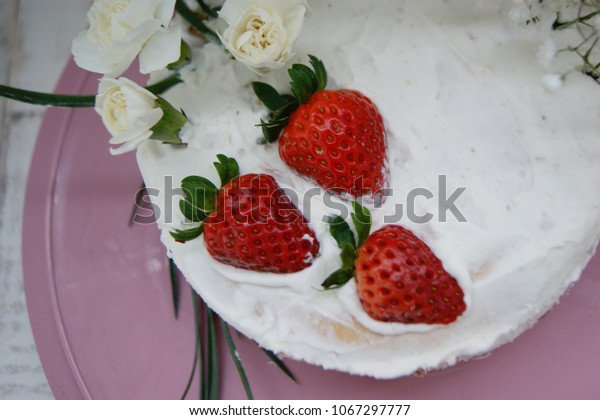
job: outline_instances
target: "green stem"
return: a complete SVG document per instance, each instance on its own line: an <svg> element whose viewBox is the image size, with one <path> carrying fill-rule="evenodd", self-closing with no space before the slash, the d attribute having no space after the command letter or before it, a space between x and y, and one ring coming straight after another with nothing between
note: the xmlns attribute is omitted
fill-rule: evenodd
<svg viewBox="0 0 600 420"><path fill-rule="evenodd" d="M3 85L0 85L0 96L18 101L36 105L63 107L91 107L95 105L95 96L69 95L64 95L43 93L19 89Z"/></svg>
<svg viewBox="0 0 600 420"><path fill-rule="evenodd" d="M219 400L219 376L218 343L218 339L216 333L216 325L215 327L216 317L213 311L205 303L205 308L207 312L208 324L208 330L207 373L208 394L207 399L212 400Z"/></svg>
<svg viewBox="0 0 600 420"><path fill-rule="evenodd" d="M269 358L279 369L283 371L284 374L290 378L293 382L297 383L297 381L294 375L279 357L271 351L266 349L262 348L263 351Z"/></svg>
<svg viewBox="0 0 600 420"><path fill-rule="evenodd" d="M75 108L80 107L93 107L95 104L96 95L70 95L52 94L19 89L0 84L0 97L3 97L31 104L46 106ZM162 81L145 88L155 94L159 94L164 92L170 88L182 82L177 76L173 75Z"/></svg>
<svg viewBox="0 0 600 420"><path fill-rule="evenodd" d="M590 13L584 16L581 16L573 20L564 22L559 22L557 18L552 27L553 30L560 30L565 29L575 24L580 23L584 23L594 17L600 14L600 10L596 10L596 11Z"/></svg>
<svg viewBox="0 0 600 420"><path fill-rule="evenodd" d="M195 12L188 8L188 7L183 0L177 0L176 2L175 9L190 25L201 33L206 36L207 39L218 44L222 44L221 43L220 39L216 33L206 26L202 18L199 17Z"/></svg>
<svg viewBox="0 0 600 420"><path fill-rule="evenodd" d="M171 283L172 300L174 311L175 318L177 319L179 314L179 284L177 274L177 269L174 262L171 258L168 258L169 269L170 285Z"/></svg>
<svg viewBox="0 0 600 420"><path fill-rule="evenodd" d="M227 323L221 319L220 321L222 329L229 352L238 372L238 374L242 382L246 395L249 400L253 400L254 398L251 389L250 384L244 369L240 358L238 354Z"/></svg>
<svg viewBox="0 0 600 420"><path fill-rule="evenodd" d="M174 86L175 86L183 82L177 75L172 75L159 82L147 86L146 89L156 95L159 95L165 92Z"/></svg>
<svg viewBox="0 0 600 420"><path fill-rule="evenodd" d="M202 0L197 0L197 2L202 10L210 17L213 18L217 18L218 16L217 10L214 9L210 7Z"/></svg>
<svg viewBox="0 0 600 420"><path fill-rule="evenodd" d="M200 310L199 297L195 291L191 287L191 293L193 301L194 317L195 343L194 359L190 375L183 394L181 400L186 398L192 383L197 364L200 363L200 382L199 386L200 392L200 399L204 399L204 394L205 386L203 378L203 353L202 349L203 345L202 340L202 330L200 324L200 316L201 318Z"/></svg>

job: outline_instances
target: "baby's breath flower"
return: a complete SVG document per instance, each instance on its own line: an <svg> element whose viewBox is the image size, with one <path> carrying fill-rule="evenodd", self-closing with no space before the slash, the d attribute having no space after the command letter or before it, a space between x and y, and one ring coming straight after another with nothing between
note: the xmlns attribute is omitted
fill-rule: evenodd
<svg viewBox="0 0 600 420"><path fill-rule="evenodd" d="M562 87L564 83L564 75L558 74L547 74L542 77L542 82L544 86L547 90L551 92L555 92L559 91Z"/></svg>
<svg viewBox="0 0 600 420"><path fill-rule="evenodd" d="M549 67L555 58L557 53L557 48L554 40L549 38L550 39L545 40L541 46L538 52L538 58L541 64L545 67Z"/></svg>

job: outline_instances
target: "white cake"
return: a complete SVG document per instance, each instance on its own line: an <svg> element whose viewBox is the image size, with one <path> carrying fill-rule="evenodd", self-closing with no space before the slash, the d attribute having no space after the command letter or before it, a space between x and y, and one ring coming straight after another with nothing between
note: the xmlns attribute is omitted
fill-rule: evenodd
<svg viewBox="0 0 600 420"><path fill-rule="evenodd" d="M250 81L267 81L283 92L289 87L286 68L259 77L214 44L194 45L192 63L182 70L184 81L165 95L171 103L183 109L196 130L186 149L147 141L137 150L138 161L147 186L162 191L154 203L161 208L158 224L165 247L189 282L221 317L260 345L284 355L328 368L381 378L390 378L443 367L490 352L528 329L559 300L560 296L575 282L595 250L600 234L600 87L583 74L571 74L558 92L549 92L541 81L547 71L536 57L547 32L519 28L508 17L510 4L487 1L413 1L381 0L375 1L309 1L311 12L298 39L292 61L306 63L309 53L325 61L332 87L358 89L374 101L383 116L387 131L389 186L394 191L381 208L372 208L374 231L384 225L384 217L396 214L397 205L404 205L404 215L394 222L405 226L427 243L464 290L467 310L455 323L437 326L378 322L369 318L360 307L352 281L339 290L323 291L319 284L340 265L339 250L323 218L337 212L324 202L324 192L310 199L310 213L306 202L297 203L319 240L321 252L310 267L295 274L268 274L237 269L217 263L208 255L202 237L184 244L174 242L169 232L184 225L174 190L185 176L200 175L219 183L213 164L218 153L237 158L242 173L267 173L302 197L315 183L295 174L280 160L276 146L256 143L263 135L256 125L267 113L250 88ZM430 190L435 198L418 197L414 215L433 214L433 220L422 224L406 214L407 194L417 188ZM459 189L455 214L439 208L439 202ZM350 202L337 200L349 209Z"/></svg>

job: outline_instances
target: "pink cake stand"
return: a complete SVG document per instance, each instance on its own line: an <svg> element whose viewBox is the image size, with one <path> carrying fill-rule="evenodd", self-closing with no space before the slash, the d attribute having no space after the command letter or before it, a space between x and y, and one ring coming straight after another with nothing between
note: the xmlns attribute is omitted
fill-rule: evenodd
<svg viewBox="0 0 600 420"><path fill-rule="evenodd" d="M64 399L175 399L181 396L191 368L194 348L193 314L189 290L182 280L182 306L179 320L174 318L170 295L166 257L155 225L129 225L134 195L142 182L133 154L113 158L108 152L107 134L93 109L72 110L50 109L44 120L31 166L24 213L23 252L25 287L31 323L42 363L55 396ZM249 339L237 338L237 344L256 397L266 399L599 399L600 392L600 257L595 256L582 278L549 314L514 342L500 348L487 357L421 378L414 377L383 381L324 370L300 362L286 361L300 382L296 385L281 373ZM81 71L69 62L57 88L57 92L75 94L96 93L98 76ZM243 388L228 355L224 353L222 359L222 397L226 399L244 399ZM195 382L190 397L198 396L198 386Z"/></svg>

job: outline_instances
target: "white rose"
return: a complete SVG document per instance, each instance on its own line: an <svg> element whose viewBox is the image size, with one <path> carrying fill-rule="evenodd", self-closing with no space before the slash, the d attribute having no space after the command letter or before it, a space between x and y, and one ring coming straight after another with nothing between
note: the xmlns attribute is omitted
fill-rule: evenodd
<svg viewBox="0 0 600 420"><path fill-rule="evenodd" d="M95 107L109 133L114 137L109 142L114 145L123 145L118 148L109 150L114 155L125 153L136 149L141 142L150 138L153 133L151 129L162 119L164 112L159 106L155 95L126 78L121 78L117 80L109 78L103 78L100 82Z"/></svg>
<svg viewBox="0 0 600 420"><path fill-rule="evenodd" d="M179 60L182 31L178 28L168 28L174 12L175 0L95 0L87 15L90 29L80 33L72 42L72 53L78 66L84 69L112 77L122 74L139 55L140 71L145 74L165 68L169 64Z"/></svg>
<svg viewBox="0 0 600 420"><path fill-rule="evenodd" d="M227 29L218 35L225 46L235 58L257 73L262 74L271 69L279 69L283 67L288 59L292 57L292 51L297 38L301 32L305 15L309 9L306 0L227 0L218 15L228 24Z"/></svg>

